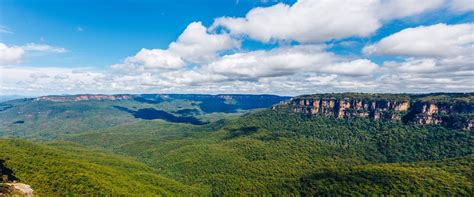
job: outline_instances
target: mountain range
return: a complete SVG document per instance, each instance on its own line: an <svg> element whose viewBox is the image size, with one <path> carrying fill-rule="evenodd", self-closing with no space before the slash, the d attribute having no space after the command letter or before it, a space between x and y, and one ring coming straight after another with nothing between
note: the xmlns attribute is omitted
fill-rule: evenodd
<svg viewBox="0 0 474 197"><path fill-rule="evenodd" d="M207 195L226 196L249 195L302 196L327 195L418 195L423 194L472 196L474 192L473 159L473 141L474 93L393 94L335 93L285 97L269 95L146 94L45 96L34 98L12 100L0 103L0 172L8 172L11 178L30 185L38 195Z"/></svg>

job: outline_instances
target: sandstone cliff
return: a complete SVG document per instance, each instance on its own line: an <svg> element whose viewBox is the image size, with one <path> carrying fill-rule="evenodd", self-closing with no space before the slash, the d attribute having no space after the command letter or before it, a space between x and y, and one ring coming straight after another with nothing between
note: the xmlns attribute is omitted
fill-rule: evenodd
<svg viewBox="0 0 474 197"><path fill-rule="evenodd" d="M438 124L447 126L453 128L457 128L469 130L473 128L474 122L473 118L474 114L473 94L453 94L445 95L441 94L431 95L384 94L368 94L346 93L344 94L323 94L299 96L294 98L287 104L293 112L311 115L316 115L339 118L366 117L374 120L391 121L403 121L404 123L427 124ZM278 106L273 107L278 109Z"/></svg>

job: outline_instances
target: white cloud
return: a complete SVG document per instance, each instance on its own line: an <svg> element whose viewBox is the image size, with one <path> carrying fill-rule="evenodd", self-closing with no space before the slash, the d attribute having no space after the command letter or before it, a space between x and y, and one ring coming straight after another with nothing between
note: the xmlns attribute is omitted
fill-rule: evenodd
<svg viewBox="0 0 474 197"><path fill-rule="evenodd" d="M173 53L166 50L156 49L149 50L147 49L141 49L135 56L127 58L125 61L126 64L136 64L143 65L147 69L177 69L181 68L185 66L185 62L181 58L181 57Z"/></svg>
<svg viewBox="0 0 474 197"><path fill-rule="evenodd" d="M11 63L18 63L21 59L23 56L25 52L21 47L9 47L6 45L2 43L0 43L0 65L3 65Z"/></svg>
<svg viewBox="0 0 474 197"><path fill-rule="evenodd" d="M66 49L52 46L44 44L40 44L30 43L23 46L10 46L10 47L3 43L0 43L0 65L15 64L19 63L24 58L25 54L29 51L36 51L52 53L63 53L67 51Z"/></svg>
<svg viewBox="0 0 474 197"><path fill-rule="evenodd" d="M390 91L391 92L444 92L442 91L451 92L470 92L474 91L474 82L472 79L474 76L474 69L469 71L438 72L431 72L427 73L423 72L410 72L398 73L395 71L387 72L383 75L377 79L377 82L383 91L383 89Z"/></svg>
<svg viewBox="0 0 474 197"><path fill-rule="evenodd" d="M43 94L47 93L49 94L54 93L59 94L68 92L107 91L107 87L106 84L99 84L100 80L104 75L101 73L94 71L84 70L80 72L76 72L78 68L44 67L34 67L12 66L0 66L0 92L6 94L10 93L23 94Z"/></svg>
<svg viewBox="0 0 474 197"><path fill-rule="evenodd" d="M21 47L22 48L26 51L37 51L53 53L64 53L68 51L65 48L52 46L45 44L29 43Z"/></svg>
<svg viewBox="0 0 474 197"><path fill-rule="evenodd" d="M429 73L436 72L443 69L440 67L435 59L412 59L407 61L399 63L397 62L386 62L383 64L387 67L392 67L395 69L399 70L400 72L411 73Z"/></svg>
<svg viewBox="0 0 474 197"><path fill-rule="evenodd" d="M326 51L327 45L301 45L299 46L290 46L268 50L262 50L246 52L239 52L221 57L207 64L191 68L185 67L173 70L162 70L158 72L134 66L127 68L126 66L118 68L125 71L118 75L110 73L107 79L114 89L123 91L129 89L137 91L169 92L212 93L236 93L240 92L257 93L274 93L289 94L289 90L293 93L319 89L328 89L353 90L375 86L370 80L380 67L367 59L352 59L341 57Z"/></svg>
<svg viewBox="0 0 474 197"><path fill-rule="evenodd" d="M244 53L238 53L224 56L222 58L203 67L203 69L213 73L224 75L230 78L245 79L256 79L264 77L271 77L292 75L298 73L310 72L336 74L357 76L358 75L369 75L376 71L379 66L366 59L361 59L349 61L332 53L324 51L326 46L320 45L302 45L283 48L279 48L268 51L255 51Z"/></svg>
<svg viewBox="0 0 474 197"><path fill-rule="evenodd" d="M176 42L172 42L169 46L169 51L176 54L180 56L187 61L193 63L200 64L209 62L217 58L217 52L240 47L240 41L232 39L229 35L225 34L209 34L204 26L199 22L194 22L189 25L179 37Z"/></svg>
<svg viewBox="0 0 474 197"><path fill-rule="evenodd" d="M455 25L437 24L436 25L426 26L421 26L413 28L408 28L384 38L375 44L367 46L363 49L364 53L369 54L384 54L393 55L416 56L440 56L440 57L464 55L468 55L473 53L474 35L474 24L459 24Z"/></svg>
<svg viewBox="0 0 474 197"><path fill-rule="evenodd" d="M382 0L377 7L377 14L380 19L387 20L406 17L415 15L420 14L427 11L442 7L446 0L424 0L421 2L418 0Z"/></svg>
<svg viewBox="0 0 474 197"><path fill-rule="evenodd" d="M13 33L8 27L0 25L0 33L13 34Z"/></svg>
<svg viewBox="0 0 474 197"><path fill-rule="evenodd" d="M323 51L324 47L316 45L308 45L306 46L297 46L285 48L279 48L268 51L256 51L227 55L216 61L207 65L202 68L211 72L237 78L249 78L270 77L294 74L294 73L308 71L317 69L317 67L334 62L337 58L332 54Z"/></svg>
<svg viewBox="0 0 474 197"><path fill-rule="evenodd" d="M463 71L474 71L474 66L473 62L474 58L470 57L471 58L457 57L455 58L442 58L438 59L434 58L409 58L402 62L396 62L390 61L384 62L384 67L395 70L390 70L390 72L397 73L442 73L447 73Z"/></svg>
<svg viewBox="0 0 474 197"><path fill-rule="evenodd" d="M393 91L400 91L401 86L407 90L416 92L439 91L474 91L474 55L473 57L474 50L473 46L474 40L474 24L461 24L455 25L437 24L429 26L421 26L413 28L409 28L393 34L372 45L367 46L362 50L367 54L400 55L406 58L400 62L389 61L385 62L379 79L380 83L385 83Z"/></svg>
<svg viewBox="0 0 474 197"><path fill-rule="evenodd" d="M328 66L325 66L320 69L322 72L329 73L346 75L353 76L357 76L370 75L374 73L379 67L378 65L374 63L367 59L359 59L348 62L343 62Z"/></svg>
<svg viewBox="0 0 474 197"><path fill-rule="evenodd" d="M147 70L160 70L158 69L174 70L182 68L189 64L203 64L213 61L218 58L218 53L223 51L240 47L240 41L235 40L226 34L212 34L208 33L206 28L199 22L193 22L187 26L187 27L179 37L176 42L172 42L167 49L141 49L135 56L127 57L123 63L112 65L111 67L116 70L124 70L126 73L134 70L141 74Z"/></svg>
<svg viewBox="0 0 474 197"><path fill-rule="evenodd" d="M265 42L269 42L273 40L293 40L301 43L322 42L334 39L339 39L354 36L364 37L370 35L380 28L383 20L387 20L415 15L440 7L442 4L442 0L429 0L422 3L418 3L414 0L406 0L402 1L394 0L332 0L299 0L291 6L281 3L268 7L260 7L250 10L245 17L238 18L232 17L225 17L217 18L212 26L213 30L221 26L230 31L231 34L242 35L246 35L253 39Z"/></svg>
<svg viewBox="0 0 474 197"><path fill-rule="evenodd" d="M471 0L451 0L447 3L449 3L449 9L455 12L463 13L466 12L474 11L474 2Z"/></svg>
<svg viewBox="0 0 474 197"><path fill-rule="evenodd" d="M270 93L290 95L320 92L339 92L348 91L383 92L474 91L473 28L472 24L449 25L441 24L409 28L389 36L363 49L366 54L401 55L403 59L384 62L382 66L356 55L352 56L342 56L328 50L328 46L316 44L334 39L341 39L339 44L349 48L358 44L350 39L343 39L349 37L364 37L372 35L387 21L417 15L442 7L455 12L465 12L472 8L466 8L467 4L454 6L456 0L427 0L422 3L412 0L299 0L291 6L281 3L269 7L252 9L245 17L218 17L212 27L208 29L199 22L190 23L179 37L166 48L160 49L142 49L119 64L111 65L109 70L98 71L73 68L64 68L52 67L47 68L0 66L0 92L5 93L59 94L66 93L142 93L146 92L179 93ZM0 62L17 63L29 51L37 51L59 53L67 51L62 48L38 44L29 44L22 46L6 46L0 42ZM264 42L276 42L283 43L273 49L244 51L240 49L242 40L248 38Z"/></svg>

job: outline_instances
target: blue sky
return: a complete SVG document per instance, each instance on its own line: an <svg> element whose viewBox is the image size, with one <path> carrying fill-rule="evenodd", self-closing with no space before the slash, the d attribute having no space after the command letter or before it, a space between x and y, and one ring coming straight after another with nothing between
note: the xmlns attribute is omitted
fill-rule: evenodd
<svg viewBox="0 0 474 197"><path fill-rule="evenodd" d="M43 1L27 0L6 0L1 2L1 25L8 27L15 34L1 34L0 41L8 45L21 45L25 43L45 43L49 45L65 47L69 53L58 54L53 57L35 57L23 63L27 65L44 66L75 66L104 67L117 62L131 54L135 53L142 48L164 48L178 37L188 24L195 21L201 21L206 25L210 25L217 16L244 16L252 7L270 5L272 2L263 2L251 0L203 0L198 2L194 0L179 0L175 1L163 0L123 0L95 1L91 0L81 1L75 1L47 0Z"/></svg>
<svg viewBox="0 0 474 197"><path fill-rule="evenodd" d="M125 0L113 1L5 0L0 2L0 94L29 94L33 95L87 93L158 93L162 92L185 93L267 93L291 95L319 92L359 91L366 92L393 92L472 91L473 63L473 41L474 3L468 0L429 0L421 2L408 0L398 1L387 0L359 1L294 0L290 1L256 0L211 0L193 1L187 0L165 1ZM437 78L433 84L428 84L431 78ZM440 50L444 47L446 55Z"/></svg>

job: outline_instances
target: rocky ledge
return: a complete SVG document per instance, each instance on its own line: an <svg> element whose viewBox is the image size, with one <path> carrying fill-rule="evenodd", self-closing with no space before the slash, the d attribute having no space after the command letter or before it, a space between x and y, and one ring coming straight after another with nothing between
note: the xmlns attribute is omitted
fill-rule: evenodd
<svg viewBox="0 0 474 197"><path fill-rule="evenodd" d="M289 106L292 111L296 113L300 113L345 119L356 117L366 117L374 120L389 121L401 121L405 123L426 124L437 124L447 126L451 128L470 130L474 127L474 93L456 93L415 95L401 94L373 94L351 93L342 93L340 94L320 94L299 96L294 98L287 104L274 106L275 109L285 106Z"/></svg>

